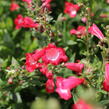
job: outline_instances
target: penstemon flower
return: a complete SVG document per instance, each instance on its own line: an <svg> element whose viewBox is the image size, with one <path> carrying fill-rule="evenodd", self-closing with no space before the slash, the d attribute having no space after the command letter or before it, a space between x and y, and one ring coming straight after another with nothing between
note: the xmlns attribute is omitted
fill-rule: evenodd
<svg viewBox="0 0 109 109"><path fill-rule="evenodd" d="M27 53L26 56L26 63L25 61L26 69L27 71L32 72L38 67L37 64L38 66L37 60L36 62L33 56L35 54L31 53Z"/></svg>
<svg viewBox="0 0 109 109"><path fill-rule="evenodd" d="M34 22L32 19L33 18L28 17L24 17L23 26L25 28L36 28L40 25L39 24Z"/></svg>
<svg viewBox="0 0 109 109"><path fill-rule="evenodd" d="M12 2L10 6L10 11L14 11L19 9L20 7L17 3L13 2Z"/></svg>
<svg viewBox="0 0 109 109"><path fill-rule="evenodd" d="M61 99L68 100L72 97L72 95L69 89L63 89L59 87L60 88L56 88L56 91L59 95Z"/></svg>
<svg viewBox="0 0 109 109"><path fill-rule="evenodd" d="M76 63L65 63L64 65L69 69L73 71L77 72L77 74L78 74L82 73L83 67L84 69L84 64Z"/></svg>
<svg viewBox="0 0 109 109"><path fill-rule="evenodd" d="M105 38L103 34L97 26L98 25L94 24L92 26L88 28L88 32L91 34L96 36L97 37L102 40Z"/></svg>
<svg viewBox="0 0 109 109"><path fill-rule="evenodd" d="M105 79L103 83L103 88L104 90L109 92L109 64L108 62L105 66Z"/></svg>
<svg viewBox="0 0 109 109"><path fill-rule="evenodd" d="M81 99L75 103L72 107L72 109L95 109L93 108L92 107L92 106L86 103L84 100Z"/></svg>
<svg viewBox="0 0 109 109"><path fill-rule="evenodd" d="M50 4L52 0L41 0L42 2L42 7L44 8L48 8L46 9L51 10L51 5Z"/></svg>
<svg viewBox="0 0 109 109"><path fill-rule="evenodd" d="M54 91L54 83L53 79L48 79L46 82L46 91L49 93L53 93Z"/></svg>
<svg viewBox="0 0 109 109"><path fill-rule="evenodd" d="M78 26L77 30L74 29L70 30L70 34L72 34L73 36L73 34L77 36L79 38L81 38L85 36L86 34L86 27L84 26Z"/></svg>
<svg viewBox="0 0 109 109"><path fill-rule="evenodd" d="M67 100L69 100L72 96L70 91L74 88L83 83L84 81L84 79L83 78L79 78L72 76L71 76L67 78L59 77L56 78L56 88L57 86L56 91L62 99Z"/></svg>
<svg viewBox="0 0 109 109"><path fill-rule="evenodd" d="M69 2L65 2L65 6L64 13L68 14L71 18L72 18L76 17L78 10L79 12L80 6L79 8L78 4L74 4Z"/></svg>
<svg viewBox="0 0 109 109"><path fill-rule="evenodd" d="M55 65L57 65L61 63L62 62L66 62L68 59L68 57L67 57L63 48L59 48L52 44L49 44L48 47L44 48L45 52L45 53L42 57L43 62L47 64L49 63Z"/></svg>
<svg viewBox="0 0 109 109"><path fill-rule="evenodd" d="M23 17L22 15L18 15L16 19L14 21L16 27L14 28L19 29L23 27L24 28L36 28L40 25L39 24L34 22L32 19L33 18L27 17Z"/></svg>
<svg viewBox="0 0 109 109"><path fill-rule="evenodd" d="M14 28L18 29L22 28L23 24L23 17L20 13L14 21L14 23L16 27Z"/></svg>

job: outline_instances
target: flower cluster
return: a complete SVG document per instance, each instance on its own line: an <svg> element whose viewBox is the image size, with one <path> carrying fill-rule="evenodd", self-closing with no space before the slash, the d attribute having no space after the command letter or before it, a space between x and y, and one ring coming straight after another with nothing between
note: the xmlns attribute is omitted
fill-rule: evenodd
<svg viewBox="0 0 109 109"><path fill-rule="evenodd" d="M30 72L34 71L36 69L37 67L36 66L41 63L38 63L39 58L40 60L41 58L44 64L41 65L43 66L48 64L57 65L61 63L61 62L65 62L69 59L68 58L65 53L64 49L56 47L54 44L49 44L48 46L40 50L37 50L33 53L27 53L26 56L26 69ZM28 70L31 69L33 70ZM35 66L36 68L34 68Z"/></svg>
<svg viewBox="0 0 109 109"><path fill-rule="evenodd" d="M15 20L14 19L15 26L16 24L16 29L19 29L23 27L24 28L36 28L40 25L39 24L34 22L32 19L33 18L27 17L23 17L23 16L19 14Z"/></svg>
<svg viewBox="0 0 109 109"><path fill-rule="evenodd" d="M103 40L105 38L103 34L97 26L98 25L94 24L88 28L88 33L89 33L93 35L94 35L101 40ZM85 26L78 26L77 30L74 29L70 30L70 34L75 35L79 38L83 38L81 37L86 36L87 31Z"/></svg>
<svg viewBox="0 0 109 109"><path fill-rule="evenodd" d="M77 13L80 8L81 7L77 4L74 4L69 2L65 2L65 6L64 13L69 14L70 17L72 18L76 17ZM101 40L105 38L103 34L97 26L98 25L94 24L88 28L88 33L89 33L96 36L97 37ZM85 36L87 31L85 26L78 26L77 30L73 29L70 31L70 34L75 35L77 35L78 38L80 38L84 36ZM85 18L84 16L81 20L85 23L87 20L86 16Z"/></svg>
<svg viewBox="0 0 109 109"><path fill-rule="evenodd" d="M78 10L79 12L80 7L76 4L71 3L69 2L65 2L65 6L64 13L68 14L71 18L72 18L76 17Z"/></svg>
<svg viewBox="0 0 109 109"><path fill-rule="evenodd" d="M61 99L67 100L71 99L72 95L72 90L78 86L85 83L89 79L85 73L89 72L90 68L89 67L83 75L82 73L85 68L86 64L79 61L80 62L68 62L68 57L64 49L60 47L57 47L55 44L51 43L41 49L38 49L31 53L26 53L26 60L25 65L26 71L35 73L33 72L37 71L41 73L46 79L45 85L45 89L47 93L57 93ZM52 0L41 0L42 4L38 10L39 11L35 10L34 6L31 6L35 3L33 2L32 4L32 0L22 0L24 3L25 1L28 6L28 8L32 9L34 14L39 12L39 19L37 15L37 21L31 17L35 16L29 17L28 16L24 17L20 14L16 17L14 21L15 27L16 29L25 28L35 28L31 30L33 30L38 29L36 28L43 27L39 30L47 30L47 34L51 33L53 27L55 31L55 28L50 25L48 27L47 23L49 23L47 19L48 15L47 11L51 11L51 4ZM93 15L94 17L94 13L92 13L90 8L85 9L90 12L89 13L83 16L81 17L82 25L78 25L76 29L74 28L69 31L70 35L68 36L76 35L77 38L82 38L86 41L85 36L90 34L95 36L103 42L105 38L104 34L101 31L97 25L92 22L90 24L89 20L88 15L92 17ZM69 2L65 1L64 13L69 15L70 18L73 19L77 16L78 11L82 9L82 5L76 4ZM109 64L108 62L105 66L104 80L102 84L103 90L109 92ZM72 107L72 109L93 109L93 107L85 101L81 99L80 98ZM63 69L68 69L66 70L75 72L75 74L68 76L60 76L61 72L61 69L63 72ZM15 1L10 4L10 11L14 11L19 9L20 7ZM79 54L83 54L85 58L86 56L90 57L90 53L91 43L90 46L86 51L87 52L82 53L83 51ZM13 84L13 79L11 76L8 80L8 84ZM99 15L104 18L108 17L104 14ZM68 18L62 17L63 23ZM44 17L40 14L44 13ZM87 75L91 77L90 78L94 78L89 75ZM82 41L82 39L77 40ZM46 35L46 32L43 34ZM87 84L90 86L90 83ZM60 34L59 30L56 34L59 32ZM77 59L78 55L77 57L74 59ZM86 79L85 81L85 77L86 75ZM108 4L108 0L107 0L107 2ZM69 47L68 49L71 47L67 46ZM29 9L28 12L30 11Z"/></svg>
<svg viewBox="0 0 109 109"><path fill-rule="evenodd" d="M39 69L40 72L42 72L42 74L46 76L48 79L46 83L46 91L49 93L53 93L54 91L54 86L55 86L53 74L51 70L48 70L48 65L50 64L54 66L58 65L63 62L65 67L69 69L78 73L81 73L83 68L84 68L84 64L76 63L65 63L68 61L68 57L67 57L63 48L56 47L54 44L49 44L48 46L40 50L39 49L35 51L32 53L27 53L26 56L26 61L25 66L26 64L26 68L29 72L33 72L35 69ZM70 91L77 86L84 82L84 79L83 78L79 78L72 76L71 76L67 78L59 77L57 75L56 80L56 91L62 99L63 99L67 100L71 98L72 96Z"/></svg>

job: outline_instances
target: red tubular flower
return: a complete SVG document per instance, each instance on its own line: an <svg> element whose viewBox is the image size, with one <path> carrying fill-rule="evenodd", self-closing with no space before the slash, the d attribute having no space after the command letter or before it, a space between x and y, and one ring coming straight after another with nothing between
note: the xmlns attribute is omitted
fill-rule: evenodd
<svg viewBox="0 0 109 109"><path fill-rule="evenodd" d="M84 82L84 79L83 78L79 78L72 76L71 76L67 78L57 77L56 80L56 86L59 87L63 88L64 89L70 89L70 91L73 87L74 88Z"/></svg>
<svg viewBox="0 0 109 109"><path fill-rule="evenodd" d="M77 30L73 29L70 31L70 35L71 34L77 35L78 38L80 38L86 35L86 27L84 26L78 26Z"/></svg>
<svg viewBox="0 0 109 109"><path fill-rule="evenodd" d="M100 39L101 39L101 40L105 38L104 36L98 27L94 24L92 26L88 28L88 32L93 35L94 35Z"/></svg>
<svg viewBox="0 0 109 109"><path fill-rule="evenodd" d="M105 79L103 83L103 88L104 90L109 92L109 63L105 65Z"/></svg>
<svg viewBox="0 0 109 109"><path fill-rule="evenodd" d="M64 65L69 69L78 73L79 75L81 73L84 67L84 64L76 63L65 63Z"/></svg>
<svg viewBox="0 0 109 109"><path fill-rule="evenodd" d="M68 78L63 80L62 83L62 88L65 89L70 89L71 91L71 89L76 87L84 82L84 79L83 78L79 78L72 76Z"/></svg>
<svg viewBox="0 0 109 109"><path fill-rule="evenodd" d="M52 71L48 71L46 74L46 76L48 79L52 79L53 78L53 74Z"/></svg>
<svg viewBox="0 0 109 109"><path fill-rule="evenodd" d="M64 13L69 14L70 17L72 18L76 17L77 11L81 8L76 4L74 4L69 2L65 2L65 6Z"/></svg>
<svg viewBox="0 0 109 109"><path fill-rule="evenodd" d="M35 21L31 20L33 19L29 17L25 17L23 23L23 27L26 28L36 28L40 25L38 24L33 22Z"/></svg>
<svg viewBox="0 0 109 109"><path fill-rule="evenodd" d="M47 63L46 64L50 63L54 65L57 65L61 63L61 62L65 62L69 59L68 58L65 53L64 49L56 47L55 45L51 44L49 44L48 47L44 48L45 52L45 53L42 57L43 62Z"/></svg>
<svg viewBox="0 0 109 109"><path fill-rule="evenodd" d="M22 28L23 24L23 20L24 20L23 16L19 14L15 20L14 21L14 22L16 26L15 28L18 29Z"/></svg>
<svg viewBox="0 0 109 109"><path fill-rule="evenodd" d="M42 56L44 53L44 51L42 50L36 50L35 52L31 53L27 53L26 56L26 61L25 66L26 64L26 69L30 72L34 71L36 68L42 68L43 64L39 63L38 62L38 61ZM44 63L44 65L45 65L45 64Z"/></svg>
<svg viewBox="0 0 109 109"><path fill-rule="evenodd" d="M26 70L30 72L33 72L37 67L37 61L35 61L33 57L33 53L27 53L26 56L26 61L25 66L26 64Z"/></svg>
<svg viewBox="0 0 109 109"><path fill-rule="evenodd" d="M103 85L103 89L108 92L109 92L109 81L104 80Z"/></svg>
<svg viewBox="0 0 109 109"><path fill-rule="evenodd" d="M49 79L53 79L53 75L52 71L48 70L48 66L46 64L42 63L41 62L40 69L39 67L40 72L44 75Z"/></svg>
<svg viewBox="0 0 109 109"><path fill-rule="evenodd" d="M14 11L19 9L20 8L18 4L14 2L12 3L11 3L10 7L10 11Z"/></svg>
<svg viewBox="0 0 109 109"><path fill-rule="evenodd" d="M40 71L43 75L47 75L45 74L48 73L48 66L46 64L42 63L41 64Z"/></svg>
<svg viewBox="0 0 109 109"><path fill-rule="evenodd" d="M35 22L31 19L33 18L28 17L24 17L24 19L22 15L18 15L14 22L16 26L16 29L19 29L23 27L26 28L36 28L40 25L37 23L33 23Z"/></svg>
<svg viewBox="0 0 109 109"><path fill-rule="evenodd" d="M72 88L74 88L83 83L84 81L84 79L79 78L72 76L68 78L57 77L56 80L56 88L57 86L56 91L62 99L67 100L71 98L72 96L70 90L72 90Z"/></svg>
<svg viewBox="0 0 109 109"><path fill-rule="evenodd" d="M48 79L46 83L46 91L49 93L53 93L54 91L54 83L53 79Z"/></svg>
<svg viewBox="0 0 109 109"><path fill-rule="evenodd" d="M59 95L61 99L68 100L72 97L70 90L68 89L57 88L56 91Z"/></svg>
<svg viewBox="0 0 109 109"><path fill-rule="evenodd" d="M77 103L72 106L72 109L93 109L91 105L87 104L85 101L80 99Z"/></svg>
<svg viewBox="0 0 109 109"><path fill-rule="evenodd" d="M39 50L38 48L36 51L35 49L33 56L35 60L36 61L37 61L43 56L45 52L44 49Z"/></svg>

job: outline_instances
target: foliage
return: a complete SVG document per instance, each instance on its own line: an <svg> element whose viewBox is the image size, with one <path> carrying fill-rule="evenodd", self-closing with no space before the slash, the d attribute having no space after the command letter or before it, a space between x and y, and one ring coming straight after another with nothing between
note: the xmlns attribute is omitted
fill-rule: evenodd
<svg viewBox="0 0 109 109"><path fill-rule="evenodd" d="M81 7L76 17L72 18L67 14L64 13L64 6L65 0L53 0L51 3L51 11L47 10L43 11L41 7L42 2L39 0L32 0L32 7L35 10L31 10L31 6L29 9L29 5L21 0L16 0L20 7L17 11L10 11L9 9L12 1L8 0L0 0L0 59L0 109L30 109L28 108L35 109L51 109L50 105L54 102L57 107L51 108L54 109L70 109L72 105L80 98L83 98L95 107L100 106L100 108L107 109L109 108L108 92L104 90L102 84L104 80L105 64L109 62L109 33L108 29L109 29L108 23L109 19L109 8L107 2L104 0L66 0L69 2L77 4ZM53 71L55 82L57 76L62 76L64 79L70 76L74 76L85 79L85 82L72 90L71 91L73 97L69 100L66 101L60 98L56 92L52 93L47 93L45 89L45 85L47 78L39 70L35 70L32 72L27 71L25 65L26 58L25 54L34 52L37 49L42 49L50 43L55 43L56 47L60 47L64 49L69 59L69 62L76 62L80 59L80 63L85 65L81 75L77 75L75 71L71 71L70 69L64 68L62 63L57 66L49 65L49 69ZM27 28L15 29L14 21L18 14L22 14L25 18L27 16L32 18L35 22L40 24L40 28ZM96 24L103 33L106 39L101 40L95 36L88 33L88 29L93 23ZM86 26L86 36L79 38L75 35L71 35L70 32L71 28L77 29L79 25ZM88 18L85 24L80 19L84 17ZM48 104L46 108L42 106ZM43 107L38 107L39 104Z"/></svg>

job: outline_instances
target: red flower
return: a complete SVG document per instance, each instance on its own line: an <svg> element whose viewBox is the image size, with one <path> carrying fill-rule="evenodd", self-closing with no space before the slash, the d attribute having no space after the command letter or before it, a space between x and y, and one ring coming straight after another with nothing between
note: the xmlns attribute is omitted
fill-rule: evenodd
<svg viewBox="0 0 109 109"><path fill-rule="evenodd" d="M52 79L53 78L53 74L52 71L48 71L46 74L46 76L48 79Z"/></svg>
<svg viewBox="0 0 109 109"><path fill-rule="evenodd" d="M41 64L40 71L43 75L47 75L45 74L48 73L48 66L46 64L42 63Z"/></svg>
<svg viewBox="0 0 109 109"><path fill-rule="evenodd" d="M25 17L23 23L23 27L26 28L36 28L40 25L39 24L35 23L34 22L30 17Z"/></svg>
<svg viewBox="0 0 109 109"><path fill-rule="evenodd" d="M20 8L18 4L13 2L14 3L11 3L10 7L10 11L14 11L19 9Z"/></svg>
<svg viewBox="0 0 109 109"><path fill-rule="evenodd" d="M19 14L15 20L14 19L15 26L16 24L16 29L18 29L22 28L23 24L23 20L24 20L23 16Z"/></svg>
<svg viewBox="0 0 109 109"><path fill-rule="evenodd" d="M109 92L109 62L107 65L106 63L105 70L105 79L103 83L103 88L104 90Z"/></svg>
<svg viewBox="0 0 109 109"><path fill-rule="evenodd" d="M44 49L40 49L40 51L38 48L36 51L35 49L33 56L35 60L36 61L37 61L43 56L45 52Z"/></svg>
<svg viewBox="0 0 109 109"><path fill-rule="evenodd" d="M43 64L44 66L45 64L38 63L38 61L42 56L44 53L44 51L42 50L36 50L35 52L31 53L27 53L26 56L26 61L25 66L26 64L26 69L30 72L34 71L36 68L42 68Z"/></svg>
<svg viewBox="0 0 109 109"><path fill-rule="evenodd" d="M26 64L26 70L30 72L33 72L37 67L37 61L35 61L35 59L33 57L33 53L27 53L26 56L26 61L25 66Z"/></svg>
<svg viewBox="0 0 109 109"><path fill-rule="evenodd" d="M28 3L26 4L31 4L32 0L22 0L22 1Z"/></svg>
<svg viewBox="0 0 109 109"><path fill-rule="evenodd" d="M42 72L47 78L51 78L51 76L53 76L52 72L48 70L48 68L47 64L52 63L50 64L57 65L61 62L66 62L68 59L66 55L65 56L65 51L61 48L57 48L55 45L51 44L49 44L49 45L41 50L37 50L32 53L27 53L26 56L26 61L25 66L26 64L26 69L30 72L34 71L36 68L39 68L40 72ZM41 60L45 63L39 63L39 61L38 63L39 59L43 59Z"/></svg>
<svg viewBox="0 0 109 109"><path fill-rule="evenodd" d="M104 80L103 85L103 89L108 92L109 92L109 81Z"/></svg>
<svg viewBox="0 0 109 109"><path fill-rule="evenodd" d="M53 0L40 0L43 2L49 3Z"/></svg>
<svg viewBox="0 0 109 109"><path fill-rule="evenodd" d="M77 87L79 85L84 82L84 79L79 78L72 76L68 78L57 77L56 80L56 88L57 86L56 91L62 99L67 100L71 98L72 97L71 94L70 90L73 88Z"/></svg>
<svg viewBox="0 0 109 109"><path fill-rule="evenodd" d="M79 75L81 73L84 67L84 64L76 63L65 63L64 65L69 69L78 73Z"/></svg>
<svg viewBox="0 0 109 109"><path fill-rule="evenodd" d="M70 90L68 89L57 88L56 91L59 95L61 99L68 100L72 97Z"/></svg>
<svg viewBox="0 0 109 109"><path fill-rule="evenodd" d="M52 79L53 78L53 74L52 71L48 70L48 65L44 64L46 63L41 63L40 66L39 70L41 70L39 71L49 79Z"/></svg>
<svg viewBox="0 0 109 109"><path fill-rule="evenodd" d="M76 87L85 81L83 80L85 79L81 78L83 79L79 78L76 77L72 76L68 78L63 80L61 84L63 85L61 87L64 89L70 89L71 91L71 89Z"/></svg>
<svg viewBox="0 0 109 109"><path fill-rule="evenodd" d="M42 7L44 8L48 8L46 9L51 10L51 5L50 4L52 0L42 0L43 4L42 2Z"/></svg>
<svg viewBox="0 0 109 109"><path fill-rule="evenodd" d="M70 91L73 87L74 88L84 82L84 79L82 78L83 79L79 78L72 76L71 76L67 78L57 77L56 80L56 86L59 87L60 87L64 89L70 89Z"/></svg>
<svg viewBox="0 0 109 109"><path fill-rule="evenodd" d="M80 99L77 103L72 106L72 109L93 109L92 106L91 106L85 102L85 101Z"/></svg>
<svg viewBox="0 0 109 109"><path fill-rule="evenodd" d="M53 93L54 91L54 83L53 79L48 79L46 83L46 91L49 93Z"/></svg>
<svg viewBox="0 0 109 109"><path fill-rule="evenodd" d="M49 44L48 47L47 47L43 50L45 50L45 53L42 57L43 62L47 63L46 64L50 63L54 65L57 65L61 63L62 62L66 62L68 59L65 53L64 49L56 47L55 45L51 44Z"/></svg>
<svg viewBox="0 0 109 109"><path fill-rule="evenodd" d="M22 15L18 15L14 22L16 26L16 29L19 29L23 27L26 28L36 28L40 25L37 23L33 23L35 22L31 19L33 18L28 17L24 17L24 19Z"/></svg>
<svg viewBox="0 0 109 109"><path fill-rule="evenodd" d="M101 39L101 40L105 38L104 36L98 27L94 24L90 27L89 26L88 32L93 35L94 35L100 39Z"/></svg>
<svg viewBox="0 0 109 109"><path fill-rule="evenodd" d="M78 38L80 38L86 35L86 27L84 26L78 26L77 30L73 29L70 31L70 35L71 34L77 35Z"/></svg>
<svg viewBox="0 0 109 109"><path fill-rule="evenodd" d="M76 4L74 4L69 2L65 2L65 6L64 13L69 14L70 17L72 18L76 17L77 11L81 8Z"/></svg>

